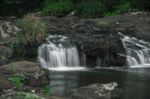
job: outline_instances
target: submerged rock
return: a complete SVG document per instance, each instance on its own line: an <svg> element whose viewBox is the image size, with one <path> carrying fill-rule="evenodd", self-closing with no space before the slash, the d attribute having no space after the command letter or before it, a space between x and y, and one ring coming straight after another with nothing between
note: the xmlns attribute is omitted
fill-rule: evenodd
<svg viewBox="0 0 150 99"><path fill-rule="evenodd" d="M76 89L73 90L71 97L71 99L110 99L114 98L112 99L117 99L121 96L122 90L119 88L117 88L118 84L115 82L111 82L113 83L103 84L94 84L87 86Z"/></svg>

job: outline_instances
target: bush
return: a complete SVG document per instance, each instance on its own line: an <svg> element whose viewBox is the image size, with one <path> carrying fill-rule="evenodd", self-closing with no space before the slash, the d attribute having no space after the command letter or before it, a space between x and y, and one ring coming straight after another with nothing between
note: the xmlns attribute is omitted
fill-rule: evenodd
<svg viewBox="0 0 150 99"><path fill-rule="evenodd" d="M104 15L107 16L112 16L124 13L129 11L129 9L132 9L132 6L130 2L124 2L126 3L122 3L120 4L115 6L113 11L112 12L108 12Z"/></svg>
<svg viewBox="0 0 150 99"><path fill-rule="evenodd" d="M47 27L45 23L43 23L39 17L34 16L34 14L30 14L28 15L27 15L22 19L17 20L16 24L18 27L22 29L22 30L19 37L19 42L23 43L24 44L31 44L31 45L35 43L39 44L42 43L46 36L47 32Z"/></svg>
<svg viewBox="0 0 150 99"><path fill-rule="evenodd" d="M33 14L29 14L27 15L21 19L18 19L16 22L16 26L20 28L21 28L21 30L16 41L9 45L14 49L14 58L18 60L20 60L26 58L28 59L31 58L33 59L36 58L37 53L37 49L39 45L40 45L44 42L47 35L47 27L46 23L45 23L38 17L37 17Z"/></svg>
<svg viewBox="0 0 150 99"><path fill-rule="evenodd" d="M43 10L45 14L55 15L59 17L59 16L63 16L67 14L72 10L74 5L73 4L71 1L72 0L59 0L55 1L47 0L44 5L44 6Z"/></svg>

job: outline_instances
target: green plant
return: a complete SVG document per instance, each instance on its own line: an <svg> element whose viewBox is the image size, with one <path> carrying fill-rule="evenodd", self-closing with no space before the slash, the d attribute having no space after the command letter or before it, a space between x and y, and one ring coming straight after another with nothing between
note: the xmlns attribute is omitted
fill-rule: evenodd
<svg viewBox="0 0 150 99"><path fill-rule="evenodd" d="M110 12L107 12L105 16L112 16L124 13L130 11L128 10L132 8L132 7L130 2L124 2L126 3L122 3L116 6L115 5L114 11Z"/></svg>
<svg viewBox="0 0 150 99"><path fill-rule="evenodd" d="M24 78L24 77L18 74L15 74L13 75L9 78L8 78L16 88L17 90L21 91L23 86Z"/></svg>
<svg viewBox="0 0 150 99"><path fill-rule="evenodd" d="M35 43L39 44L40 43L44 41L42 40L44 40L47 33L47 25L38 17L37 17L33 14L29 14L27 15L23 18L16 21L16 25L20 28L22 29L22 30L19 37L19 43L22 42L20 43L27 44L31 44Z"/></svg>
<svg viewBox="0 0 150 99"><path fill-rule="evenodd" d="M71 10L72 12L72 10L74 6L71 0L59 0L55 1L47 0L45 3L43 10L44 13L58 16L62 16L68 14Z"/></svg>
<svg viewBox="0 0 150 99"><path fill-rule="evenodd" d="M50 85L47 85L43 87L43 92L44 94L49 96L50 94L51 96L51 89Z"/></svg>

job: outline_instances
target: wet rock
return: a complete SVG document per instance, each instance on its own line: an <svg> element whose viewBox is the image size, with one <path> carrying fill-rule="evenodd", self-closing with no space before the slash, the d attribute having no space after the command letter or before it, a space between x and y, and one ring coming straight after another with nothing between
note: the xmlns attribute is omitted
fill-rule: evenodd
<svg viewBox="0 0 150 99"><path fill-rule="evenodd" d="M71 94L71 99L111 99L111 98L115 99L119 99L120 95L121 97L122 92L123 91L116 87L118 86L116 82L111 82L113 83L103 84L94 84L87 86L76 89L74 89L72 95Z"/></svg>

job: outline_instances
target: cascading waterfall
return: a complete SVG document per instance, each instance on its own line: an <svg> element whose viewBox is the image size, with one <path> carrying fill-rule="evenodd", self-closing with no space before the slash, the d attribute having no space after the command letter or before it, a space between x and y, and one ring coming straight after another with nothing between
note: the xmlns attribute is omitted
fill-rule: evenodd
<svg viewBox="0 0 150 99"><path fill-rule="evenodd" d="M126 36L120 33L119 34L124 38L121 38L123 45L126 51L127 57L126 55L127 60L127 64L131 67L139 67L150 66L150 43L142 40L138 40L137 38L133 37Z"/></svg>
<svg viewBox="0 0 150 99"><path fill-rule="evenodd" d="M69 67L76 67L80 65L80 63L77 49L75 45L71 44L68 38L64 36L58 35L50 35L47 39L47 43L44 44L39 47L38 52L38 58L40 63L43 68L51 69L52 68L61 68L63 69Z"/></svg>

